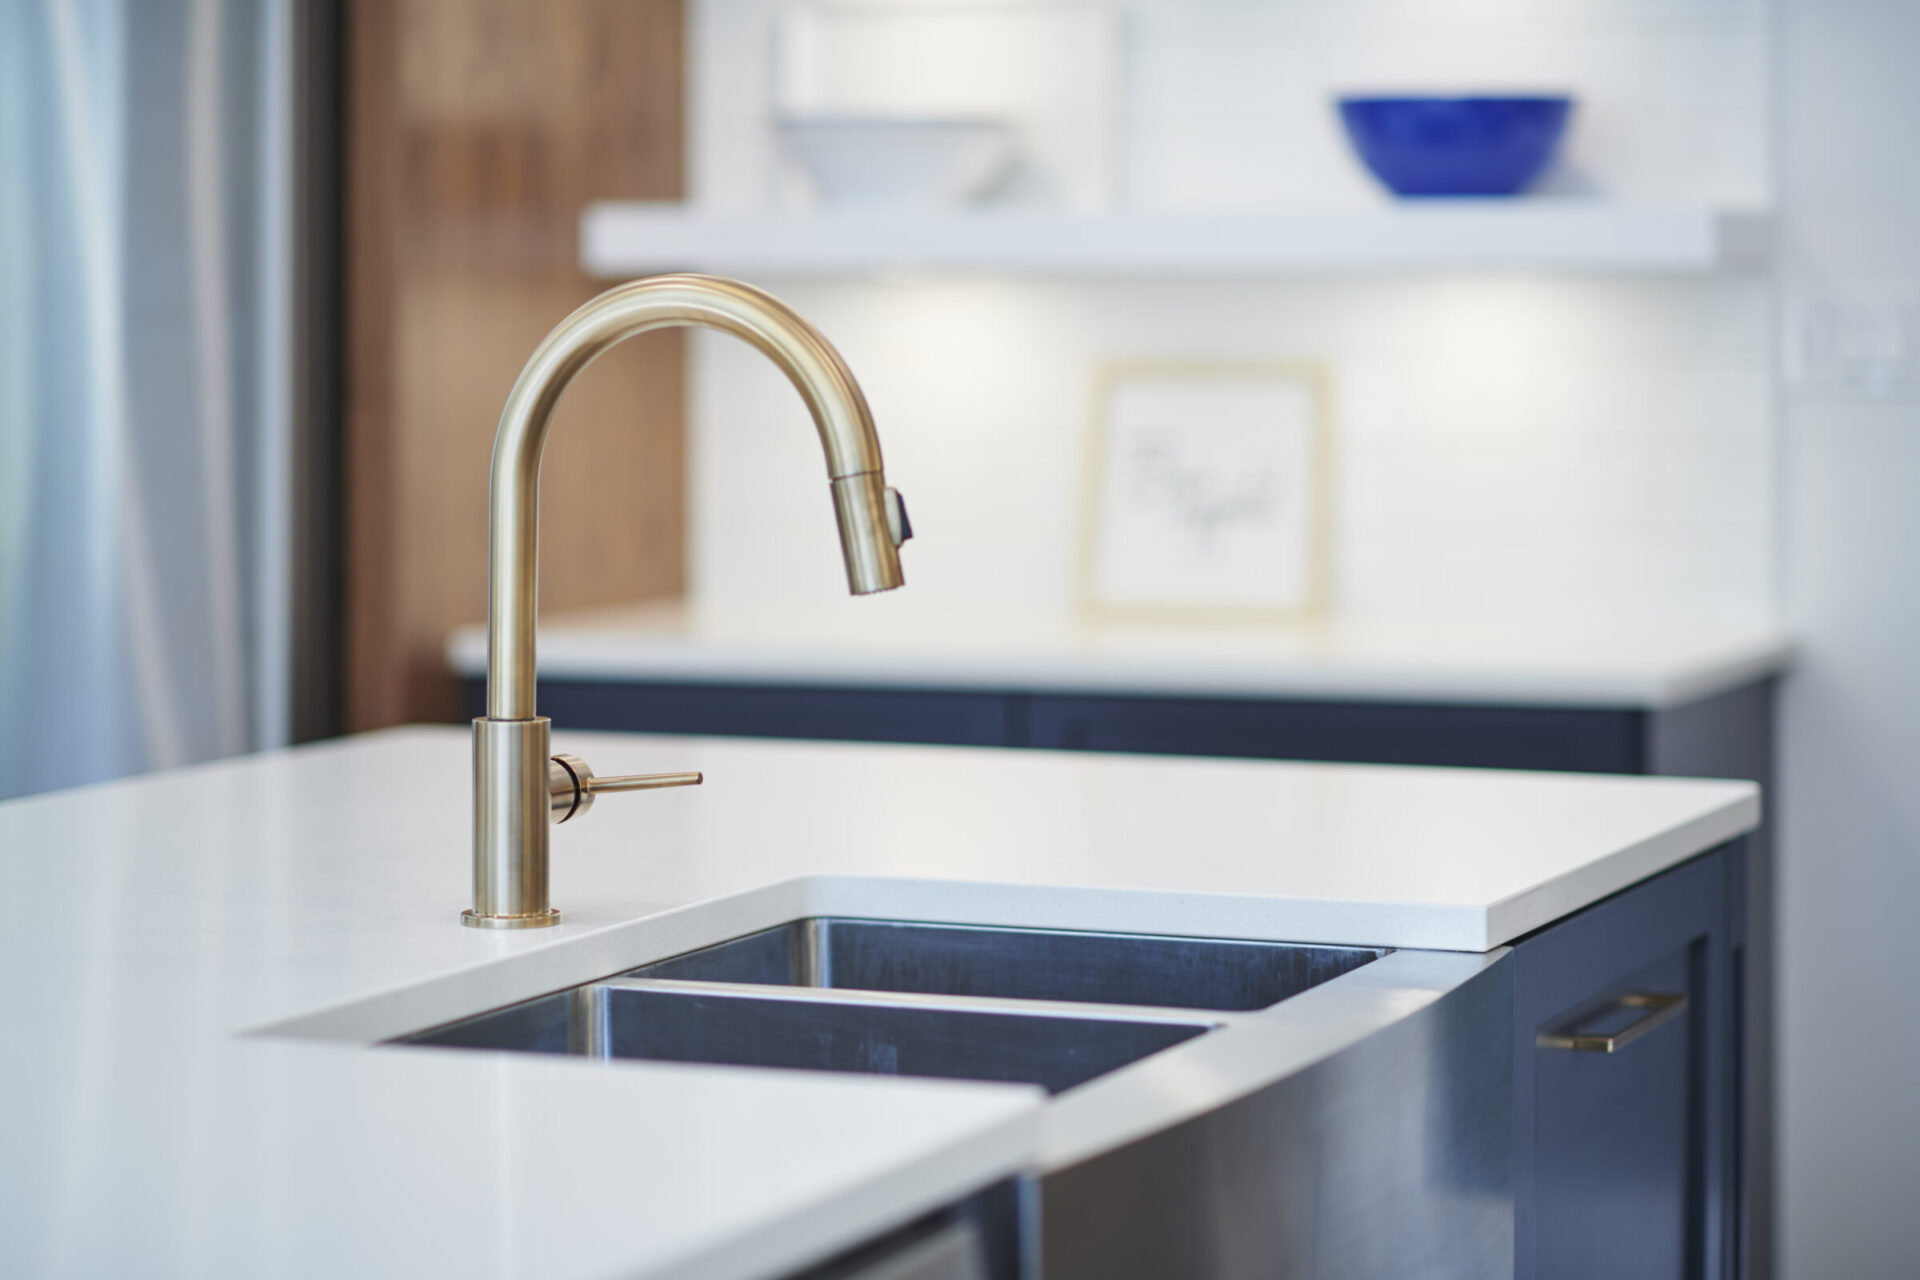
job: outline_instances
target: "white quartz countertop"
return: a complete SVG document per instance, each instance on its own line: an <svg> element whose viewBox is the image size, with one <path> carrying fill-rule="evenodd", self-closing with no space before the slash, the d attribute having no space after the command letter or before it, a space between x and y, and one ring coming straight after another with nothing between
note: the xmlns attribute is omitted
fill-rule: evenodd
<svg viewBox="0 0 1920 1280"><path fill-rule="evenodd" d="M467 734L459 728L408 729L0 805L0 992L10 1023L0 1046L0 1243L21 1274L761 1276L802 1266L1034 1163L1046 1122L1037 1092L1016 1087L464 1053L297 1040L260 1029L367 1042L610 973L646 959L813 912L1485 951L1753 827L1757 790L1747 783L559 733L555 741L607 773L698 767L704 788L603 799L590 816L555 832L554 899L567 915L558 928L497 934L458 926L469 885Z"/></svg>
<svg viewBox="0 0 1920 1280"><path fill-rule="evenodd" d="M674 603L637 605L549 616L540 623L539 670L547 678L673 683L728 683L1245 698L1303 698L1659 709L1685 704L1784 671L1794 652L1786 632L1768 626L1632 628L1570 625L1352 622L1276 630L1087 627L1025 618L936 619L893 610L891 601L877 599L818 614L703 613ZM455 632L447 643L450 666L464 677L485 673L485 628L471 625Z"/></svg>

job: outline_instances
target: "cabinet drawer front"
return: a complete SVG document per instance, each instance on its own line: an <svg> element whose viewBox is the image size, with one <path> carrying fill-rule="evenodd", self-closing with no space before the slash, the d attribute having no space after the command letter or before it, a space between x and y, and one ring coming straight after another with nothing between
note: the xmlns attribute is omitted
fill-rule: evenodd
<svg viewBox="0 0 1920 1280"><path fill-rule="evenodd" d="M1571 1280L1585 1277L1714 1278L1728 1274L1727 1228L1734 1059L1727 867L1729 852L1704 856L1521 942L1515 949L1515 1065L1516 1275Z"/></svg>
<svg viewBox="0 0 1920 1280"><path fill-rule="evenodd" d="M1697 1215L1699 1075L1694 1066L1701 1031L1684 1012L1611 1053L1575 1051L1536 1041L1534 1052L1534 1234L1537 1275L1557 1277L1637 1277L1643 1280L1677 1280L1697 1273L1688 1263L1699 1252L1689 1227ZM1620 985L1625 991L1688 995L1695 991L1701 946L1694 943L1626 977ZM1602 1017L1618 1005L1608 999L1598 1011ZM1683 1008L1697 1012L1699 1002L1688 1000Z"/></svg>

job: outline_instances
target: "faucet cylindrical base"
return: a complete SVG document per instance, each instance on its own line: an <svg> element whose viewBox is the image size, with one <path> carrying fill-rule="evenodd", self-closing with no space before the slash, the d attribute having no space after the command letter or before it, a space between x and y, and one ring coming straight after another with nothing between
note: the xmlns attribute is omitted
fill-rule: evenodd
<svg viewBox="0 0 1920 1280"><path fill-rule="evenodd" d="M485 717L474 720L474 907L461 915L463 923L473 927L502 928L541 927L559 922L559 912L549 905L549 791L550 721L544 717L510 720Z"/></svg>

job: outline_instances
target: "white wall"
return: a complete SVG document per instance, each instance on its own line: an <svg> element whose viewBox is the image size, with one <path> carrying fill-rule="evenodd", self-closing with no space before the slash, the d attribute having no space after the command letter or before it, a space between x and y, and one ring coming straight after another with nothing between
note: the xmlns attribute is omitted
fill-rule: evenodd
<svg viewBox="0 0 1920 1280"><path fill-rule="evenodd" d="M1010 612L1061 621L1069 615L1092 388L1098 366L1113 359L1306 359L1331 366L1339 405L1334 606L1348 616L1747 622L1776 606L1770 290L1764 279L1398 275L1190 285L988 279L768 284L817 322L844 351L872 398L890 463L923 535L911 552L912 588L872 607L891 616ZM1128 207L1349 207L1382 199L1346 151L1328 102L1341 86L1497 84L1569 86L1584 99L1558 184L1630 199L1756 203L1766 190L1766 20L1759 0L1279 0L1134 3L1118 4L1125 54L1117 81L1117 202ZM818 455L790 389L755 355L724 338L698 339L692 389L691 596L708 608L828 607L840 579L818 475ZM761 208L791 199L770 127L776 0L708 0L695 10L692 101L695 199L712 207Z"/></svg>
<svg viewBox="0 0 1920 1280"><path fill-rule="evenodd" d="M1851 388L1832 376L1785 387L1787 595L1807 650L1784 695L1779 883L1782 1272L1792 1280L1908 1280L1920 1272L1920 781L1920 403L1912 385L1875 388L1868 364L1912 365L1920 331L1888 328L1888 307L1920 297L1920 169L1914 165L1914 123L1920 120L1920 6L1903 0L1782 0L1780 37L1781 182L1788 232L1787 297L1796 309L1831 312L1830 302L1857 307L1855 334L1824 345L1854 352L1862 375Z"/></svg>
<svg viewBox="0 0 1920 1280"><path fill-rule="evenodd" d="M1766 199L1765 77L1767 33L1764 4L1754 0L1137 0L1123 5L1135 67L1127 82L1127 194L1134 203L1159 207L1280 207L1369 201L1379 195L1331 123L1329 100L1341 91L1571 90L1580 100L1560 166L1545 184L1550 191L1600 191L1613 198L1758 204Z"/></svg>
<svg viewBox="0 0 1920 1280"><path fill-rule="evenodd" d="M1348 616L1464 616L1480 619L1580 618L1745 621L1771 606L1774 475L1768 406L1769 314L1762 283L1493 277L1302 279L1285 285L1056 284L997 280L781 286L780 291L835 340L863 381L883 433L891 475L909 497L918 532L908 568L914 587L878 605L891 613L927 615L990 611L1063 616L1070 607L1094 370L1112 358L1300 358L1326 361L1335 371L1339 407L1334 605ZM716 607L831 605L841 580L817 446L793 391L757 354L723 337L696 346L692 578L699 601Z"/></svg>
<svg viewBox="0 0 1920 1280"><path fill-rule="evenodd" d="M1110 13L1121 53L1111 75L1048 50L1116 125L1115 201L1138 208L1310 208L1375 203L1383 197L1345 146L1331 100L1340 92L1450 90L1572 91L1580 105L1548 190L1593 191L1631 200L1764 204L1770 191L1767 109L1769 23L1763 0L1029 0L968 0L975 8L1055 6ZM768 124L775 102L775 68L782 65L779 16L821 8L952 8L956 0L696 0L693 14L690 179L697 200L718 208L751 209L795 195ZM846 85L833 99L872 106L900 79L882 68L870 84ZM819 98L818 77L793 75L790 59L783 79L788 95Z"/></svg>

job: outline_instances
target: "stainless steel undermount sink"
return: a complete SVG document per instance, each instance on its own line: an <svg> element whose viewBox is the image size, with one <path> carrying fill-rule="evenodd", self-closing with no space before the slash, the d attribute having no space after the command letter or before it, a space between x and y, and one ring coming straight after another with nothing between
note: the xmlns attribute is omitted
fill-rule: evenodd
<svg viewBox="0 0 1920 1280"><path fill-rule="evenodd" d="M1306 946L1227 940L816 917L798 920L643 966L628 973L404 1037L400 1042L433 1046L1030 1083L1057 1094L1206 1032L1220 1023L1217 1013L1262 1009L1386 954L1379 949Z"/></svg>
<svg viewBox="0 0 1920 1280"><path fill-rule="evenodd" d="M1268 1007L1387 954L1383 949L1323 946L1168 936L970 926L829 917L801 919L632 970L634 977L1245 1012Z"/></svg>
<svg viewBox="0 0 1920 1280"><path fill-rule="evenodd" d="M856 995L716 983L659 981L627 978L594 983L407 1037L405 1043L630 1059L824 1070L1036 1084L1055 1094L1208 1031L1212 1025L1204 1015L1090 1016L1017 1001L943 1001L870 993Z"/></svg>
<svg viewBox="0 0 1920 1280"><path fill-rule="evenodd" d="M1030 1178L1041 1190L1007 1221L1036 1238L1046 1274L1070 1278L1116 1275L1308 1274L1329 1255L1359 1263L1341 1274L1394 1277L1425 1269L1463 1275L1504 1275L1512 1262L1513 1201L1509 1182L1512 967L1494 957L1177 937L913 923L822 916L792 921L398 1039L417 1046L1026 1083L1053 1094Z"/></svg>

